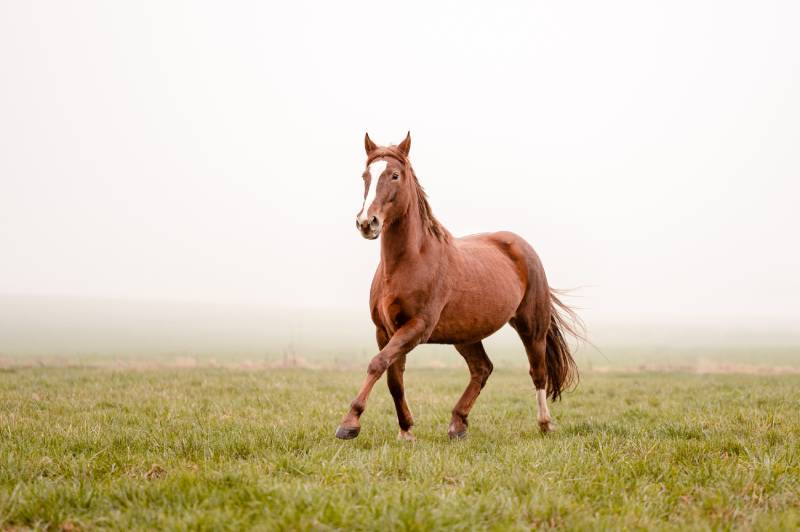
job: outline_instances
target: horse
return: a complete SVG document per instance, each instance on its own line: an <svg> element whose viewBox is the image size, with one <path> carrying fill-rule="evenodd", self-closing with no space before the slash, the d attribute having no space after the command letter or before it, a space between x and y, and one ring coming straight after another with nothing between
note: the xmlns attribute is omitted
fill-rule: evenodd
<svg viewBox="0 0 800 532"><path fill-rule="evenodd" d="M369 301L379 353L370 360L364 382L335 433L338 439L354 439L361 430L360 420L372 388L385 372L400 427L398 439L413 440L413 417L405 398L403 377L408 353L419 344L452 344L466 362L470 373L469 383L453 409L447 435L452 439L461 439L467 435L469 413L494 368L481 342L507 323L516 330L525 348L538 405L537 419L540 431L546 433L554 429L547 401L560 399L562 391L578 382L578 370L565 335L579 336L580 321L574 312L559 299L557 292L549 287L541 261L531 245L515 233L504 231L455 238L434 216L425 193L418 180L409 159L411 138L410 131L399 145L378 146L365 134L366 165L363 173L364 193L362 206L356 217L356 227L365 239L374 240L380 236L380 261L372 281Z"/></svg>

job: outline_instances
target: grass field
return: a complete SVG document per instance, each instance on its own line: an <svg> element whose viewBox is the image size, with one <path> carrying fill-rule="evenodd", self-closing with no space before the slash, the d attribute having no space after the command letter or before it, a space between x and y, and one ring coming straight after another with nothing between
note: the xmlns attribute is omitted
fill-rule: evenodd
<svg viewBox="0 0 800 532"><path fill-rule="evenodd" d="M466 369L411 369L406 378L410 404L416 416L416 443L396 442L397 421L383 380L379 384L365 413L360 437L347 443L334 439L333 432L361 380L362 371L283 370L255 371L216 369L6 368L0 372L0 528L92 529L96 528L289 529L527 529L531 527L678 529L797 529L800 517L800 375L698 375L674 373L587 374L578 389L552 408L559 431L546 436L538 434L532 388L526 371L496 370L472 413L469 438L453 443L446 436L449 412L468 379Z"/></svg>

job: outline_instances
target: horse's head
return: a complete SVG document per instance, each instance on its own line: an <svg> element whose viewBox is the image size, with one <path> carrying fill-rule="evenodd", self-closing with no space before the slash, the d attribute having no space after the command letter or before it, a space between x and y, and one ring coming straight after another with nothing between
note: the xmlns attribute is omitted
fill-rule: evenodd
<svg viewBox="0 0 800 532"><path fill-rule="evenodd" d="M364 238L373 239L378 237L383 226L389 224L407 211L412 197L411 174L408 156L411 141L410 132L398 146L379 147L370 139L368 134L365 135L365 148L367 156L366 166L363 174L364 184L364 201L356 219L356 225Z"/></svg>

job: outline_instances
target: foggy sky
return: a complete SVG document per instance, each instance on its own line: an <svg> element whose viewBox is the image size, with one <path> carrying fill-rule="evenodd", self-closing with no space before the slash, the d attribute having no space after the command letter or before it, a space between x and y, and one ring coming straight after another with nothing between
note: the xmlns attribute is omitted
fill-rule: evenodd
<svg viewBox="0 0 800 532"><path fill-rule="evenodd" d="M589 318L797 322L800 317L800 247L797 243L800 166L800 2L525 2L503 5L481 3L129 2L2 2L0 14L0 293L243 303L280 307L365 309L380 244L361 239L353 222L362 202L363 132L381 144L399 141L411 129L411 159L438 218L456 235L506 229L522 234L538 250L554 287L581 287L575 300Z"/></svg>

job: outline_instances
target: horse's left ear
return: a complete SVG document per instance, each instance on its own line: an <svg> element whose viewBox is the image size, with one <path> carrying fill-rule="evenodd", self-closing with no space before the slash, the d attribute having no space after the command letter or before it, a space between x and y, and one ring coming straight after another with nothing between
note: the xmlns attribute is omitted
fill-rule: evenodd
<svg viewBox="0 0 800 532"><path fill-rule="evenodd" d="M411 139L410 134L410 130L407 134L406 138L398 145L398 149L404 154L402 155L408 156L410 149Z"/></svg>
<svg viewBox="0 0 800 532"><path fill-rule="evenodd" d="M365 143L365 150L367 155L368 155L377 148L377 146L370 138L368 134L369 133L365 133L364 141Z"/></svg>

